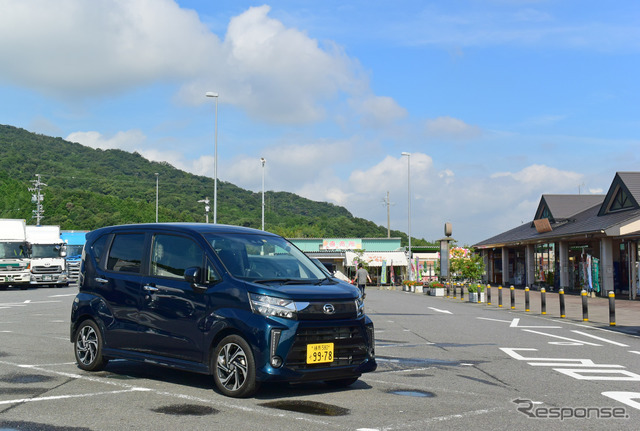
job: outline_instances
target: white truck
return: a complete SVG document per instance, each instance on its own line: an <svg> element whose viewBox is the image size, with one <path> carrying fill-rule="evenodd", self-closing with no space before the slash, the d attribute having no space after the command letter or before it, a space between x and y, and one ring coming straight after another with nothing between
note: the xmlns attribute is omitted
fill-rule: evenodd
<svg viewBox="0 0 640 431"><path fill-rule="evenodd" d="M66 249L65 243L61 239L59 226L26 226L26 236L31 250L30 254L31 262L31 279L30 283L33 285L48 285L67 286L69 282L65 263Z"/></svg>
<svg viewBox="0 0 640 431"><path fill-rule="evenodd" d="M0 290L4 290L9 286L14 286L19 287L23 290L28 288L31 276L30 267L29 251L26 239L26 222L22 219L0 219Z"/></svg>

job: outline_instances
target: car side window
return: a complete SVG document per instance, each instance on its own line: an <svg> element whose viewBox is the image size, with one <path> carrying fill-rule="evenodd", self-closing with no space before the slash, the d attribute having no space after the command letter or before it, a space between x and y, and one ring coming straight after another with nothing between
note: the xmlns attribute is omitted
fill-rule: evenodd
<svg viewBox="0 0 640 431"><path fill-rule="evenodd" d="M107 235L103 235L95 241L94 242L91 247L95 261L96 265L100 262L101 258L106 246L109 236Z"/></svg>
<svg viewBox="0 0 640 431"><path fill-rule="evenodd" d="M204 255L202 248L194 241L190 238L172 235L156 234L154 238L151 250L151 275L165 277L180 279L184 278L185 269L192 267L197 267L202 268Z"/></svg>
<svg viewBox="0 0 640 431"><path fill-rule="evenodd" d="M142 233L138 234L116 234L113 240L107 261L107 270L119 272L134 273L140 273L143 253L145 235Z"/></svg>

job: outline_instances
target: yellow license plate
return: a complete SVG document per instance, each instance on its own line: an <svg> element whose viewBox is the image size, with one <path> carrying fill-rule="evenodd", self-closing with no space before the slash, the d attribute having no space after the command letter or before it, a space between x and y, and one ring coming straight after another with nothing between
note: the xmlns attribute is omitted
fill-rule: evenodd
<svg viewBox="0 0 640 431"><path fill-rule="evenodd" d="M319 344L307 344L307 364L326 363L333 362L334 358L334 343L323 343Z"/></svg>

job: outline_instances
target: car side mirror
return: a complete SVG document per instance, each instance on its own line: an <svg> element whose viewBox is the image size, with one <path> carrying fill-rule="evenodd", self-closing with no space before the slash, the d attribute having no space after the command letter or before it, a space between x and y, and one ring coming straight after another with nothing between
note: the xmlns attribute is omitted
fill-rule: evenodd
<svg viewBox="0 0 640 431"><path fill-rule="evenodd" d="M201 285L202 281L202 270L198 267L190 267L185 269L184 276L185 280L191 284L195 291L201 291L207 290L205 286Z"/></svg>

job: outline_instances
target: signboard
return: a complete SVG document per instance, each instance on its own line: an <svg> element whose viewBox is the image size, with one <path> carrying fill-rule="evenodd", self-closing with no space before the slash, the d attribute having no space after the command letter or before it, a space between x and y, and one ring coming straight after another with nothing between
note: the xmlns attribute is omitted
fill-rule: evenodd
<svg viewBox="0 0 640 431"><path fill-rule="evenodd" d="M322 249L327 250L362 250L362 239L324 239L323 242Z"/></svg>
<svg viewBox="0 0 640 431"><path fill-rule="evenodd" d="M440 277L445 278L449 276L449 240L440 240Z"/></svg>

